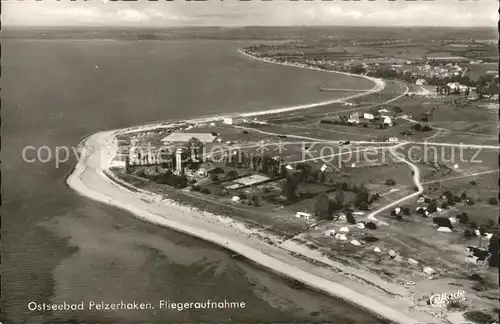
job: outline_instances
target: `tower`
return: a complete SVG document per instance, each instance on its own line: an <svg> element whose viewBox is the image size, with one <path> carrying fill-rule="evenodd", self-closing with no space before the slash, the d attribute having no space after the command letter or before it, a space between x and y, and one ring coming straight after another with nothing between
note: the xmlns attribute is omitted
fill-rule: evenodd
<svg viewBox="0 0 500 324"><path fill-rule="evenodd" d="M177 149L175 154L176 162L176 172L178 175L182 175L183 173L182 156L183 151L180 147L179 149Z"/></svg>

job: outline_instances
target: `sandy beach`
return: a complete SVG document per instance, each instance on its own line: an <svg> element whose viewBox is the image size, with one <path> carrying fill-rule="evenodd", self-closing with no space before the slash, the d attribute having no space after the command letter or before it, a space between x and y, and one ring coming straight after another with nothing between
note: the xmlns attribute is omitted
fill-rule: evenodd
<svg viewBox="0 0 500 324"><path fill-rule="evenodd" d="M392 322L405 324L423 322L437 322L432 315L412 309L413 302L410 292L403 287L384 281L370 272L339 264L306 247L291 241L282 242L278 239L255 229L249 229L243 224L231 219L199 210L139 189L133 191L120 184L121 180L113 177L112 173L106 171L111 167L118 148L115 137L122 133L149 130L166 126L163 124L154 124L97 133L86 138L80 143L81 153L73 172L67 179L67 184L79 194L97 201L128 211L140 219L203 239L233 251L270 270L303 283L309 287L357 305L368 311ZM309 108L335 102L341 102L354 96L325 102L285 108L262 112L245 114L251 116ZM355 96L364 95L382 90L384 86L383 81L377 80L373 88ZM205 122L220 119L221 116L199 119ZM265 236L276 244L271 245L261 240ZM321 262L321 265L313 264L312 260Z"/></svg>

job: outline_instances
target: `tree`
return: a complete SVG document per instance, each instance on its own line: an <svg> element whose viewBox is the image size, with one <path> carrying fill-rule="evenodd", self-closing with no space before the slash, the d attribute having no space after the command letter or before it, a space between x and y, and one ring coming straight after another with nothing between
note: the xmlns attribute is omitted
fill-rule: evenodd
<svg viewBox="0 0 500 324"><path fill-rule="evenodd" d="M233 179L238 176L238 174L235 170L231 170L227 172L226 177L229 179Z"/></svg>
<svg viewBox="0 0 500 324"><path fill-rule="evenodd" d="M369 222L365 224L365 227L372 230L376 230L377 228L376 224L373 222Z"/></svg>
<svg viewBox="0 0 500 324"><path fill-rule="evenodd" d="M336 205L341 209L344 204L344 198L345 200L344 194L344 190L343 190L340 188L336 190L336 194L335 201Z"/></svg>
<svg viewBox="0 0 500 324"><path fill-rule="evenodd" d="M297 197L296 195L297 183L293 180L289 178L290 179L286 179L283 184L282 191L283 195L285 196L288 201L292 201L296 199Z"/></svg>
<svg viewBox="0 0 500 324"><path fill-rule="evenodd" d="M433 213L437 211L437 205L435 201L433 201L429 203L427 207L427 210L429 213Z"/></svg>
<svg viewBox="0 0 500 324"><path fill-rule="evenodd" d="M355 191L356 193L354 200L354 205L359 208L363 210L368 210L368 204L369 194L367 188L363 185L365 184L360 184Z"/></svg>
<svg viewBox="0 0 500 324"><path fill-rule="evenodd" d="M467 213L465 212L464 212L458 216L459 222L462 224L467 224L469 222L469 218Z"/></svg>
<svg viewBox="0 0 500 324"><path fill-rule="evenodd" d="M318 219L331 219L332 213L332 211L329 198L328 197L325 193L321 193L317 195L313 204L313 210L316 217L317 215Z"/></svg>
<svg viewBox="0 0 500 324"><path fill-rule="evenodd" d="M396 183L397 182L393 179L387 179L386 181L386 185L391 186L395 185Z"/></svg>
<svg viewBox="0 0 500 324"><path fill-rule="evenodd" d="M491 197L490 199L489 197L488 203L491 205L498 205L498 199L495 197Z"/></svg>
<svg viewBox="0 0 500 324"><path fill-rule="evenodd" d="M471 229L476 229L477 228L477 224L475 222L471 222L470 221L469 226Z"/></svg>
<svg viewBox="0 0 500 324"><path fill-rule="evenodd" d="M351 224L355 224L356 222L355 217L354 217L352 212L350 211L348 211L346 215L346 221Z"/></svg>
<svg viewBox="0 0 500 324"><path fill-rule="evenodd" d="M321 172L319 178L320 182L323 183L324 183L326 179L326 175L325 172Z"/></svg>
<svg viewBox="0 0 500 324"><path fill-rule="evenodd" d="M130 159L128 155L125 160L125 170L126 174L127 174L131 173L132 169L130 165Z"/></svg>
<svg viewBox="0 0 500 324"><path fill-rule="evenodd" d="M217 174L213 173L210 175L210 179L212 182L216 182L219 181L219 178Z"/></svg>
<svg viewBox="0 0 500 324"><path fill-rule="evenodd" d="M407 216L409 216L411 214L410 209L409 207L403 207L402 210L403 214Z"/></svg>
<svg viewBox="0 0 500 324"><path fill-rule="evenodd" d="M252 200L252 202L255 207L259 207L260 205L260 203L259 196L255 195L254 197L253 195L251 202Z"/></svg>
<svg viewBox="0 0 500 324"><path fill-rule="evenodd" d="M498 233L496 233L491 237L489 247L489 252L491 255L489 262L490 266L498 268L499 266L499 237Z"/></svg>

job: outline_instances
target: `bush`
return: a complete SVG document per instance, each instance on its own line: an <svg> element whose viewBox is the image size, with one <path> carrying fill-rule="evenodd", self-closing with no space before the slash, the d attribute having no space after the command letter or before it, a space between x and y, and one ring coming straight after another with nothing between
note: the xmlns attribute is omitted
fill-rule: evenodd
<svg viewBox="0 0 500 324"><path fill-rule="evenodd" d="M469 222L469 218L467 213L465 212L464 212L458 216L459 222L462 224L467 224Z"/></svg>
<svg viewBox="0 0 500 324"><path fill-rule="evenodd" d="M493 322L494 318L488 314L478 310L472 310L474 311L469 311L463 314L466 319L472 322L482 324L489 323Z"/></svg>
<svg viewBox="0 0 500 324"><path fill-rule="evenodd" d="M198 192L202 189L197 185L192 185L191 188L192 191L194 191Z"/></svg>
<svg viewBox="0 0 500 324"><path fill-rule="evenodd" d="M351 224L355 224L356 222L355 218L352 213L353 212L348 212L346 216L346 218L347 222Z"/></svg>
<svg viewBox="0 0 500 324"><path fill-rule="evenodd" d="M210 194L211 192L208 188L204 187L200 189L201 193L206 194Z"/></svg>
<svg viewBox="0 0 500 324"><path fill-rule="evenodd" d="M403 220L403 216L399 214L396 216L396 219L400 221Z"/></svg>
<svg viewBox="0 0 500 324"><path fill-rule="evenodd" d="M376 237L372 236L366 236L361 239L366 242L371 243L379 241L380 240Z"/></svg>
<svg viewBox="0 0 500 324"><path fill-rule="evenodd" d="M411 215L410 208L408 207L403 207L402 210L403 214L407 216Z"/></svg>
<svg viewBox="0 0 500 324"><path fill-rule="evenodd" d="M365 228L373 230L376 230L377 228L376 224L373 222L369 222L365 224Z"/></svg>
<svg viewBox="0 0 500 324"><path fill-rule="evenodd" d="M393 179L387 179L386 181L386 185L391 186L395 185L396 183L397 182Z"/></svg>
<svg viewBox="0 0 500 324"><path fill-rule="evenodd" d="M470 221L469 226L471 229L476 229L477 228L477 224L475 222L471 222Z"/></svg>
<svg viewBox="0 0 500 324"><path fill-rule="evenodd" d="M475 180L471 180L470 183L470 184L475 186L476 184L477 186L477 182Z"/></svg>
<svg viewBox="0 0 500 324"><path fill-rule="evenodd" d="M466 238L470 238L475 237L475 233L472 231L467 229L467 230L464 231L464 235Z"/></svg>
<svg viewBox="0 0 500 324"><path fill-rule="evenodd" d="M219 178L217 174L211 174L210 176L210 180L213 182L215 182L219 181Z"/></svg>
<svg viewBox="0 0 500 324"><path fill-rule="evenodd" d="M427 211L430 213L433 213L437 211L437 206L436 202L430 202L427 207Z"/></svg>
<svg viewBox="0 0 500 324"><path fill-rule="evenodd" d="M490 197L492 198L489 198L488 203L491 205L498 205L498 199L494 197Z"/></svg>

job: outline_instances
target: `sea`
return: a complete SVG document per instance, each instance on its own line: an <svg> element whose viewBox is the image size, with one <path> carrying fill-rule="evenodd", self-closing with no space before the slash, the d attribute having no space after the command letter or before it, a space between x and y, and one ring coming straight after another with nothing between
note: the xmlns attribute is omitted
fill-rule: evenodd
<svg viewBox="0 0 500 324"><path fill-rule="evenodd" d="M1 117L2 143L1 147L2 193L1 323L206 323L381 323L378 319L342 301L296 285L285 278L245 261L235 259L226 251L204 241L139 220L127 212L98 203L77 194L66 185L65 180L75 166L76 156L71 152L66 162L56 163L56 151L64 161L64 148L73 148L85 137L95 132L163 120L262 110L328 100L339 94L317 91L320 86L370 89L371 82L347 76L269 64L243 57L236 49L252 44L245 41L191 40L153 41L9 39L2 42ZM29 306L35 303L77 303L90 301L112 303L137 301L157 305L160 300L175 302L233 301L246 303L244 308L174 310L170 309L78 311L32 311Z"/></svg>

